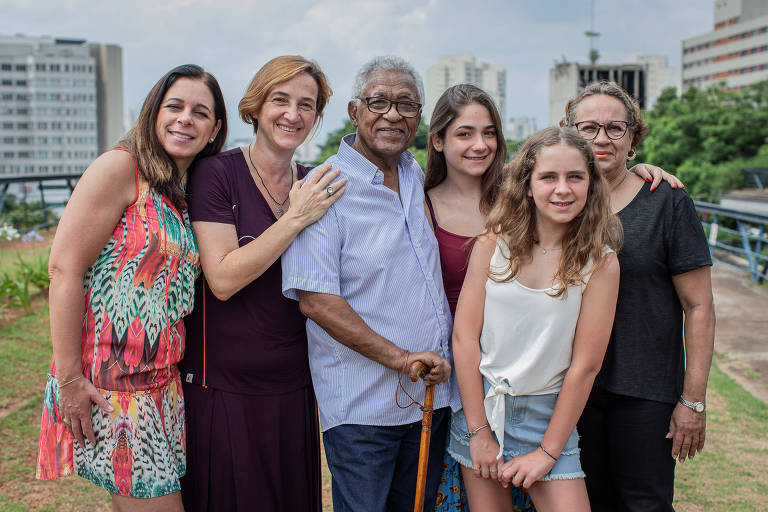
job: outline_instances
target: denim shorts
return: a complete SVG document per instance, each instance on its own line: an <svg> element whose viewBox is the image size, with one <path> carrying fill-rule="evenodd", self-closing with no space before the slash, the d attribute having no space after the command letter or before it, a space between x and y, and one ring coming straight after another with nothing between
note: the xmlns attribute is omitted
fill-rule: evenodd
<svg viewBox="0 0 768 512"><path fill-rule="evenodd" d="M543 395L505 396L505 409L506 413L503 457L506 462L514 457L537 449L549 424L558 394ZM585 478L585 474L582 470L579 458L578 435L575 427L560 456L549 473L540 479L543 481L561 479ZM472 466L466 420L463 409L452 414L447 452L458 462L468 468ZM489 385L484 379L486 393Z"/></svg>

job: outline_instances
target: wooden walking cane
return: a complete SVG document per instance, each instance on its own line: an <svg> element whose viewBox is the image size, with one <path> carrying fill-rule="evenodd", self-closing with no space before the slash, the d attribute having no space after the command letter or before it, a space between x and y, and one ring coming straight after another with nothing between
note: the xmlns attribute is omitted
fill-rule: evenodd
<svg viewBox="0 0 768 512"><path fill-rule="evenodd" d="M427 385L425 392L425 399L423 409L422 432L420 442L416 490L414 506L414 512L423 512L426 487L426 481L431 433L433 409L434 385ZM410 366L409 373L411 381L415 382L421 377L422 379L429 369L425 364L420 361L415 361Z"/></svg>

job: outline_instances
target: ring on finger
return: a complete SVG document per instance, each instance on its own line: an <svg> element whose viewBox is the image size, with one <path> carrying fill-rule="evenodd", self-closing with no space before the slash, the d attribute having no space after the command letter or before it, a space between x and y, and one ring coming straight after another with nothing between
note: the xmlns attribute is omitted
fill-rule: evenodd
<svg viewBox="0 0 768 512"><path fill-rule="evenodd" d="M326 189L326 191L328 194L329 195L333 195L335 192L334 188L332 186L328 186Z"/></svg>
<svg viewBox="0 0 768 512"><path fill-rule="evenodd" d="M66 425L70 425L72 421L67 418L62 418L62 422Z"/></svg>
<svg viewBox="0 0 768 512"><path fill-rule="evenodd" d="M498 472L497 469L490 469L489 472L492 473L496 473Z"/></svg>

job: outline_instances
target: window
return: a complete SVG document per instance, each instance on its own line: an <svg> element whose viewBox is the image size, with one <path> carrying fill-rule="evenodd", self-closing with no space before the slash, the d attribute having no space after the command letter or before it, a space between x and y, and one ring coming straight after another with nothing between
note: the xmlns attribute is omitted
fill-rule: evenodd
<svg viewBox="0 0 768 512"><path fill-rule="evenodd" d="M3 93L0 97L3 101L12 101L13 99L13 94L11 93Z"/></svg>
<svg viewBox="0 0 768 512"><path fill-rule="evenodd" d="M21 86L26 87L27 85L27 81L25 80L16 80L16 84L17 86Z"/></svg>
<svg viewBox="0 0 768 512"><path fill-rule="evenodd" d="M0 83L3 86L12 86L12 80L4 79Z"/></svg>
<svg viewBox="0 0 768 512"><path fill-rule="evenodd" d="M3 63L1 64L0 65L0 70L5 71L12 71L12 65L8 63Z"/></svg>
<svg viewBox="0 0 768 512"><path fill-rule="evenodd" d="M5 152L4 151L3 156L5 159L11 159L15 157L15 153L13 152Z"/></svg>
<svg viewBox="0 0 768 512"><path fill-rule="evenodd" d="M12 137L3 137L2 141L3 141L4 144L13 144L14 140L14 138Z"/></svg>
<svg viewBox="0 0 768 512"><path fill-rule="evenodd" d="M35 66L35 70L38 71L45 71L45 64L43 63L36 63Z"/></svg>
<svg viewBox="0 0 768 512"><path fill-rule="evenodd" d="M15 69L17 71L23 72L27 70L27 66L24 64L16 64Z"/></svg>
<svg viewBox="0 0 768 512"><path fill-rule="evenodd" d="M30 138L26 136L22 136L17 138L17 143L19 144L26 145L30 144Z"/></svg>

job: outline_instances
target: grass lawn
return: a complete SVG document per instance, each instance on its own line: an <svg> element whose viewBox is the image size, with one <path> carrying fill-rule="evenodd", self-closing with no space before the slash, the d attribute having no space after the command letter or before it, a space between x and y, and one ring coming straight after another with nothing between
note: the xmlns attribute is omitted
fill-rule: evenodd
<svg viewBox="0 0 768 512"><path fill-rule="evenodd" d="M56 511L111 510L106 492L75 476L53 481L36 481L34 476L40 421L42 393L51 354L46 299L38 296L33 305L36 313L20 317L0 330L0 463L0 511L46 510ZM768 511L768 476L765 471L765 462L768 458L768 406L752 396L714 365L708 395L708 437L705 451L693 460L678 466L676 482L676 509L683 512L750 511ZM326 510L332 510L330 495L330 477L324 465L323 498Z"/></svg>

